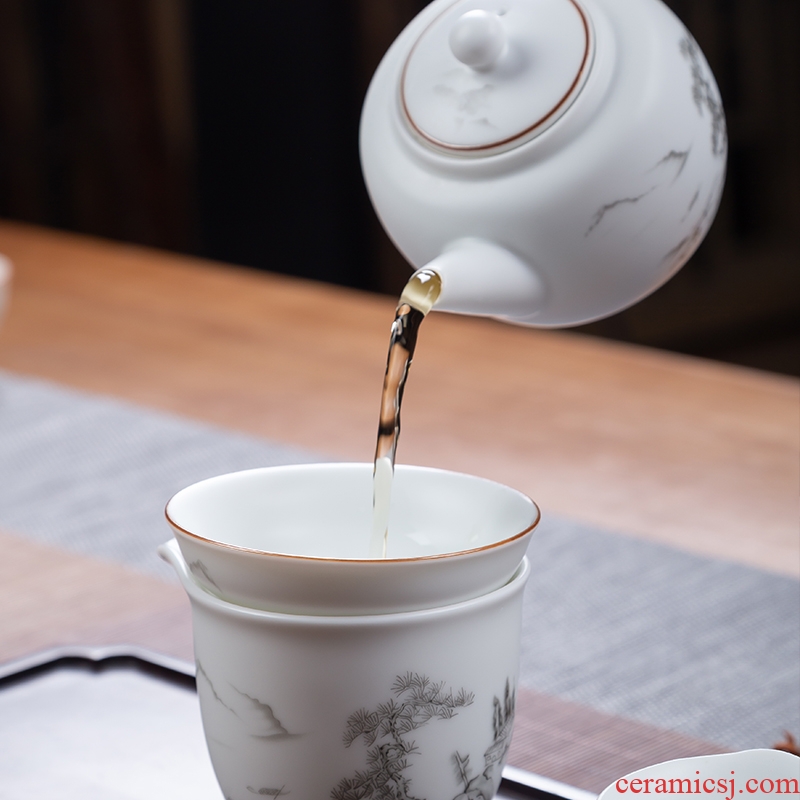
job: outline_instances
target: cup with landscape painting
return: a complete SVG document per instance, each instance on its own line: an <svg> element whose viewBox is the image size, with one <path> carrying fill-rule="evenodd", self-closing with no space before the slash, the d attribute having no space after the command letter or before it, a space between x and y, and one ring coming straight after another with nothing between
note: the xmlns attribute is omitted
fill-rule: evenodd
<svg viewBox="0 0 800 800"><path fill-rule="evenodd" d="M488 800L495 796L510 742L517 686L523 589L531 569L524 553L540 514L530 499L504 486L467 475L399 466L390 519L387 559L363 557L369 546L371 507L371 465L341 464L271 468L224 476L189 487L171 500L166 512L177 537L159 550L175 569L191 601L200 704L211 760L226 799L237 800L258 796L292 796L349 800L370 798ZM246 576L237 586L237 569Z"/></svg>

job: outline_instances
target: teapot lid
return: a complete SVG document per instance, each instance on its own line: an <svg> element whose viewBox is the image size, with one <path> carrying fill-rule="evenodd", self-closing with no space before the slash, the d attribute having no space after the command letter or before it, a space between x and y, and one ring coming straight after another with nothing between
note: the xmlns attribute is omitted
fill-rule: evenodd
<svg viewBox="0 0 800 800"><path fill-rule="evenodd" d="M547 129L569 108L586 81L593 59L594 39L589 17L576 0L458 0L432 21L415 42L406 60L400 80L400 100L405 119L416 136L434 148L447 153L476 156L489 155L516 147Z"/></svg>

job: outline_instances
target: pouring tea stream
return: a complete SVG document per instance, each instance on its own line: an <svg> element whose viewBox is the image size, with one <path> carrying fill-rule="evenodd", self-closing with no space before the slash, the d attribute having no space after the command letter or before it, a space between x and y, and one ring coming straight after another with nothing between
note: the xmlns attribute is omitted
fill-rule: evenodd
<svg viewBox="0 0 800 800"><path fill-rule="evenodd" d="M381 397L378 432L374 461L373 480L373 523L369 551L370 557L386 557L388 544L388 526L390 510L391 490L396 458L396 450L400 432L400 415L404 388L414 353L419 326L435 304L441 290L441 279L435 271L423 268L414 273L401 294L391 332L387 365Z"/></svg>

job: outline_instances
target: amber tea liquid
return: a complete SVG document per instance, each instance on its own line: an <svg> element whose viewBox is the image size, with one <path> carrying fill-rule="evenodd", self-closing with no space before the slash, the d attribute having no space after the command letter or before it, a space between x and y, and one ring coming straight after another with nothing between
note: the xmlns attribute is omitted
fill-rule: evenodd
<svg viewBox="0 0 800 800"><path fill-rule="evenodd" d="M389 511L397 445L400 431L400 412L405 385L415 349L419 327L437 300L441 290L441 280L438 274L432 270L424 268L414 273L405 287L400 297L391 331L389 349L381 399L378 432L374 463L373 484L373 524L369 554L371 558L385 558L387 553Z"/></svg>

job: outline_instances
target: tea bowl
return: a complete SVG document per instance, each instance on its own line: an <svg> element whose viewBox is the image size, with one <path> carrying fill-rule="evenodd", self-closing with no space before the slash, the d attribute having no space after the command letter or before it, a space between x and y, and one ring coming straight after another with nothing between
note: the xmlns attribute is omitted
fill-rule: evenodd
<svg viewBox="0 0 800 800"><path fill-rule="evenodd" d="M493 481L444 470L398 465L393 484L387 558L368 558L372 519L372 464L340 463L271 467L228 474L202 481L177 493L166 506L166 516L194 580L208 593L234 604L275 612L334 616L404 612L457 603L492 592L507 583L518 568L541 514L528 496Z"/></svg>

